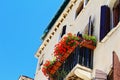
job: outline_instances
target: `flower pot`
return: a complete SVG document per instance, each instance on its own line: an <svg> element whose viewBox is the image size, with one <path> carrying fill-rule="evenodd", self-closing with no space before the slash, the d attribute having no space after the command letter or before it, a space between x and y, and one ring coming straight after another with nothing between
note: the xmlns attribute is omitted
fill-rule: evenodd
<svg viewBox="0 0 120 80"><path fill-rule="evenodd" d="M51 73L52 75L58 70L61 65L62 64L58 61L56 61L52 67L50 71L50 75Z"/></svg>
<svg viewBox="0 0 120 80"><path fill-rule="evenodd" d="M53 69L50 71L50 75L51 73L52 75L57 71Z"/></svg>
<svg viewBox="0 0 120 80"><path fill-rule="evenodd" d="M60 68L58 66L54 65L53 66L50 71L50 75L51 73L52 75Z"/></svg>
<svg viewBox="0 0 120 80"><path fill-rule="evenodd" d="M62 63L67 59L70 54L66 53L65 54L61 56L60 61Z"/></svg>
<svg viewBox="0 0 120 80"><path fill-rule="evenodd" d="M95 46L94 46L92 41L90 40L83 40L80 44L81 46L94 50L95 48Z"/></svg>
<svg viewBox="0 0 120 80"><path fill-rule="evenodd" d="M58 61L56 61L54 65L55 66L60 67L61 65L62 64Z"/></svg>
<svg viewBox="0 0 120 80"><path fill-rule="evenodd" d="M61 64L62 63L66 60L66 57L61 57L60 60Z"/></svg>
<svg viewBox="0 0 120 80"><path fill-rule="evenodd" d="M70 54L72 53L73 49L71 49L67 51L67 54L71 55Z"/></svg>
<svg viewBox="0 0 120 80"><path fill-rule="evenodd" d="M67 58L70 54L66 53L61 57Z"/></svg>

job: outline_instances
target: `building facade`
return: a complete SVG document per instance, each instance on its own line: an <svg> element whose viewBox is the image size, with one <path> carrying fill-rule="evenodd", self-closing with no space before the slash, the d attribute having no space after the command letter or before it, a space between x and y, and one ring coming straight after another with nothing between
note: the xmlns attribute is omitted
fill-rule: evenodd
<svg viewBox="0 0 120 80"><path fill-rule="evenodd" d="M120 53L120 0L65 0L65 1L53 19L44 32L43 36L42 37L43 42L39 48L35 55L38 59L38 62L35 76L35 80L119 80L119 77L112 76L116 74L120 75L119 67ZM73 43L78 44L73 47L73 45L71 49L71 47L67 48L67 53L71 53L62 61L60 61L62 57L63 56L55 56L56 45L58 49L58 44L62 44L62 40L68 38L69 35L66 34L72 34L74 38ZM51 66L55 65L56 61L60 62L61 63L58 68L54 71L48 70L49 66L44 67L47 59L52 61ZM96 42L93 44L88 41L93 40L91 41ZM43 66L47 71L46 73L43 69ZM66 52L62 49L60 51ZM114 62L119 62L117 63ZM115 70L117 69L118 71Z"/></svg>
<svg viewBox="0 0 120 80"><path fill-rule="evenodd" d="M33 80L33 79L27 76L21 75L19 78L19 80Z"/></svg>

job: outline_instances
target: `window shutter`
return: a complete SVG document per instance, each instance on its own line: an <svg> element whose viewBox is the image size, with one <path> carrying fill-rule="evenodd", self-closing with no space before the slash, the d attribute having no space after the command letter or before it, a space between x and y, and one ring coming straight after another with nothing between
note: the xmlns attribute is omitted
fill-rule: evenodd
<svg viewBox="0 0 120 80"><path fill-rule="evenodd" d="M118 57L116 53L114 51L113 54L113 80L120 80L120 62Z"/></svg>
<svg viewBox="0 0 120 80"><path fill-rule="evenodd" d="M113 22L115 28L120 20L120 1L119 4L115 7L113 9Z"/></svg>
<svg viewBox="0 0 120 80"><path fill-rule="evenodd" d="M104 5L105 6L101 6L101 14L100 27L100 41L105 37L110 30L110 8L108 6Z"/></svg>

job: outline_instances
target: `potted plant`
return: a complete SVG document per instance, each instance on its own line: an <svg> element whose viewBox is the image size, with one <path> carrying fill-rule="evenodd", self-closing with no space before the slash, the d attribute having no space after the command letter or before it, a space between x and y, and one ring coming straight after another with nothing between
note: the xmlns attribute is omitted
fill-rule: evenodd
<svg viewBox="0 0 120 80"><path fill-rule="evenodd" d="M85 34L81 36L84 38L82 39L86 39L85 40L93 42L95 45L97 41L95 36L92 36Z"/></svg>
<svg viewBox="0 0 120 80"><path fill-rule="evenodd" d="M81 37L83 37L83 41L80 43L80 45L88 48L93 50L94 48L95 50L96 43L97 41L95 36L90 36L86 34L85 34Z"/></svg>
<svg viewBox="0 0 120 80"><path fill-rule="evenodd" d="M54 63L56 62L56 58L53 58L53 60L46 60L42 67L42 71L45 76L49 76L50 73L53 68Z"/></svg>

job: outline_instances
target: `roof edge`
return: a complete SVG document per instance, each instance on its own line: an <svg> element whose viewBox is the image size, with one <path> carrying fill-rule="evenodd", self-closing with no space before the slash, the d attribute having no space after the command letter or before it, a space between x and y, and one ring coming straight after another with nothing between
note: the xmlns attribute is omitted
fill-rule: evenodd
<svg viewBox="0 0 120 80"><path fill-rule="evenodd" d="M44 31L42 36L41 37L42 42L43 41L52 27L60 16L66 7L67 5L70 1L71 0L65 0L63 4L62 5L53 18L47 27Z"/></svg>

